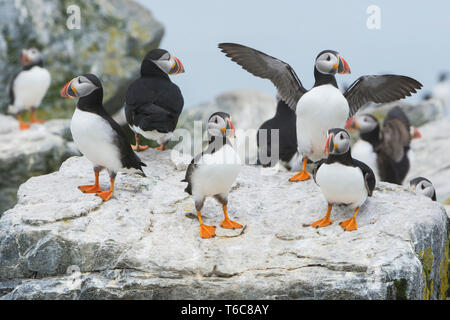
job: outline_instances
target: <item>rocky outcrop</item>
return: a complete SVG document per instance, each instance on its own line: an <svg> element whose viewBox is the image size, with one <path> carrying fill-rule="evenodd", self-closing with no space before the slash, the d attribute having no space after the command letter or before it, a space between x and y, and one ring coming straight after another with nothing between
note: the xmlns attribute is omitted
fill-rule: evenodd
<svg viewBox="0 0 450 320"><path fill-rule="evenodd" d="M30 130L20 131L18 123L14 118L8 116L0 115L0 215L4 211L14 206L17 199L17 191L20 185L33 176L46 174L57 170L63 161L72 156L79 154L71 141L70 126L70 120L53 120L49 121L43 125L33 125Z"/></svg>
<svg viewBox="0 0 450 320"><path fill-rule="evenodd" d="M162 152L149 150L139 154L147 165L147 177L122 173L118 175L114 199L103 204L97 196L82 194L75 186L93 181L92 166L84 157L73 157L63 163L59 172L31 179L21 186L18 193L19 203L0 218L0 293L3 299L406 299L444 299L447 285L448 226L447 217L443 207L427 198L415 195L404 187L380 183L373 196L363 207L358 217L359 230L345 233L337 223L353 215L348 207L336 207L332 214L334 225L316 230L307 225L325 215L326 203L314 181L295 184L286 182L291 174L262 175L259 168L244 166L230 194L229 214L246 227L242 230L228 230L217 228L217 238L202 240L199 236L199 227L192 200L184 191L184 172L175 170L170 151ZM203 213L206 224L218 225L222 219L221 208L211 199L206 202ZM101 176L101 185L108 188L107 177L104 172Z"/></svg>
<svg viewBox="0 0 450 320"><path fill-rule="evenodd" d="M408 176L410 178L421 176L428 178L433 184L436 190L438 201L444 202L450 198L450 159L449 155L450 145L450 117L446 117L439 120L431 122L419 128L422 135L421 139L412 140L412 148L414 152L414 161L412 169Z"/></svg>
<svg viewBox="0 0 450 320"><path fill-rule="evenodd" d="M43 103L43 107L51 107L62 104L72 106L71 102L62 101L59 97L59 92L66 82L79 74L90 72L97 74L102 79L105 92L106 108L112 113L123 105L123 95L131 79L135 78L139 71L142 58L149 50L158 46L164 31L163 26L153 17L149 11L131 0L64 1L44 0L0 1L0 80L0 92L6 93L6 87L12 75L19 69L20 53L23 47L34 46L41 48L45 56L46 66L52 75L52 85ZM68 29L66 21L73 22L74 12L67 9L73 5L78 6L80 15L80 29ZM2 94L0 98L0 106L7 106L8 95Z"/></svg>

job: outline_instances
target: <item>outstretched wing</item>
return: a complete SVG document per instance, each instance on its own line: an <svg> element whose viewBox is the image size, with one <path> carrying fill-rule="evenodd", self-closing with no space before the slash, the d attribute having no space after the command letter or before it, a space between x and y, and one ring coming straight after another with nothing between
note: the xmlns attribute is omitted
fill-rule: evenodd
<svg viewBox="0 0 450 320"><path fill-rule="evenodd" d="M398 100L417 92L416 90L422 89L422 84L415 80L409 77L396 75L370 75L368 76L362 76L351 85L346 91L344 95L348 101L350 109L350 113L349 117L351 117L365 104L369 102L381 103L385 103Z"/></svg>
<svg viewBox="0 0 450 320"><path fill-rule="evenodd" d="M219 47L231 60L239 64L242 68L256 76L261 78L268 79L275 85L281 98L285 102L295 111L298 102L302 95L307 91L303 86L301 82L298 78L295 72L290 65L278 59L268 55L260 51L241 45L233 43L220 43Z"/></svg>

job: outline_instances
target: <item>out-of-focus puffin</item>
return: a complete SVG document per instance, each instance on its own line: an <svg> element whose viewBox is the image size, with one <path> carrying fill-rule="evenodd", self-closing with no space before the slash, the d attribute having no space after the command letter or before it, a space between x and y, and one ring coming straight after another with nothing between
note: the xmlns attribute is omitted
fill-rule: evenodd
<svg viewBox="0 0 450 320"><path fill-rule="evenodd" d="M327 159L319 162L313 173L314 180L319 186L328 203L328 209L325 217L311 224L311 226L318 228L330 225L332 222L330 216L333 204L344 204L351 205L355 210L353 217L340 223L341 227L347 231L352 231L357 229L356 217L362 204L365 202L368 196L372 196L376 183L376 179L374 173L367 165L351 157L350 138L347 132L343 129L331 129L329 131L325 149L329 154Z"/></svg>
<svg viewBox="0 0 450 320"><path fill-rule="evenodd" d="M189 186L184 190L193 197L200 225L200 236L205 239L210 238L215 236L215 226L209 226L204 224L202 220L201 213L206 197L213 197L222 205L225 218L220 227L231 229L237 229L242 228L242 225L229 219L227 207L229 190L236 179L240 170L241 162L239 155L234 149L229 139L235 136L235 129L228 114L223 112L217 112L210 117L207 128L210 139L207 149L199 155L194 158L187 169L185 179L181 182L187 182Z"/></svg>
<svg viewBox="0 0 450 320"><path fill-rule="evenodd" d="M327 157L323 147L327 137L327 133L330 128L340 128L345 126L347 119L355 114L361 106L369 102L383 103L398 100L410 95L422 87L420 83L409 77L394 75L378 75L362 76L357 80L342 94L337 85L335 77L336 73L345 74L350 73L350 67L338 52L331 50L322 51L316 58L314 71L315 81L314 87L309 91L305 89L294 71L287 63L256 50L242 45L231 43L222 43L218 46L229 57L253 75L270 80L276 87L280 96L297 114L297 131L298 149L303 158L303 171L293 177L289 181L302 181L307 180L311 177L306 171L307 160L318 161Z"/></svg>
<svg viewBox="0 0 450 320"><path fill-rule="evenodd" d="M154 49L147 54L144 59L141 66L141 77L133 82L129 87L126 93L125 102L125 113L127 121L131 129L135 132L136 144L133 149L137 151L145 150L149 146L140 146L139 141L139 134L148 139L157 141L160 146L155 149L164 150L175 129L184 104L184 100L181 92L178 86L169 79L169 75L176 75L185 72L184 67L179 59L163 49Z"/></svg>
<svg viewBox="0 0 450 320"><path fill-rule="evenodd" d="M35 111L40 105L50 85L51 79L50 73L44 68L43 56L39 50L35 48L31 48L29 49L24 49L21 56L22 70L14 76L9 85L9 93L10 101L9 112L17 115L20 130L25 130L30 128L30 125L22 121L22 111L31 110L31 123L42 123L43 121L35 119Z"/></svg>
<svg viewBox="0 0 450 320"><path fill-rule="evenodd" d="M423 195L430 198L434 201L437 201L435 189L431 181L423 177L418 177L413 179L410 182L410 188L418 194Z"/></svg>
<svg viewBox="0 0 450 320"><path fill-rule="evenodd" d="M383 128L381 129L377 119L371 115L367 114L362 114L350 119L347 123L346 128L352 130L358 130L360 133L360 140L356 142L352 149L352 156L357 159L366 163L376 174L380 181L384 181L401 185L409 170L413 161L413 153L410 147L411 139L421 138L421 135L418 129L410 125L409 119L400 107L396 106L389 111L383 123Z"/></svg>
<svg viewBox="0 0 450 320"><path fill-rule="evenodd" d="M450 83L448 80L448 74L447 72L443 72L439 75L438 84L433 88L432 93L432 97L441 101L444 106L447 115L450 114Z"/></svg>
<svg viewBox="0 0 450 320"><path fill-rule="evenodd" d="M84 156L94 164L95 181L94 185L85 185L77 187L84 193L94 193L105 201L109 200L113 194L114 190L114 183L117 172L123 168L133 168L139 170L144 174L141 166L146 166L133 151L127 138L121 127L112 118L105 110L102 103L103 97L103 89L100 81L94 74L87 74L77 77L67 83L61 91L61 97L78 99L77 106L71 121L71 130L74 142L77 147ZM110 190L102 192L99 182L99 174L102 169L107 169L110 177Z"/></svg>
<svg viewBox="0 0 450 320"><path fill-rule="evenodd" d="M279 130L278 143L279 160L290 170L290 162L297 152L296 116L294 111L283 101L278 96L277 98L278 102L275 116L262 124L257 133L258 157L258 163L266 167L275 165L272 160L274 160L271 153L273 145L278 141L272 141L271 130Z"/></svg>

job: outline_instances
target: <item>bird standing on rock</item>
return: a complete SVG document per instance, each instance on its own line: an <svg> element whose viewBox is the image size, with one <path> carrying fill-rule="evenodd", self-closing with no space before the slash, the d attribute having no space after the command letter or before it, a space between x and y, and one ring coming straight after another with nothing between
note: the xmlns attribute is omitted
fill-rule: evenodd
<svg viewBox="0 0 450 320"><path fill-rule="evenodd" d="M199 155L194 158L187 169L185 179L181 182L187 182L188 186L185 190L188 194L192 195L194 199L198 217L200 224L200 236L205 239L215 237L215 226L208 226L203 223L201 213L206 197L213 197L222 205L225 218L221 225L222 228L231 229L241 229L242 225L229 219L228 214L228 196L229 190L236 179L240 170L241 162L239 155L234 149L229 138L235 138L235 129L233 125L229 114L222 112L216 112L209 119L207 128L210 139L207 149Z"/></svg>
<svg viewBox="0 0 450 320"><path fill-rule="evenodd" d="M327 159L319 162L313 173L314 180L319 186L328 202L328 209L325 217L311 224L311 226L318 228L327 226L333 223L330 217L333 204L344 204L351 205L355 210L353 217L340 223L341 227L346 231L352 231L357 229L356 217L362 204L365 202L368 196L372 196L376 183L376 179L372 170L365 164L351 157L350 138L347 132L343 129L331 129L328 133L328 137L325 147L325 151L329 154Z"/></svg>
<svg viewBox="0 0 450 320"><path fill-rule="evenodd" d="M17 118L19 122L19 130L25 130L30 128L30 124L23 122L22 115L23 111L27 110L31 110L31 123L42 123L43 121L35 119L35 111L40 105L50 85L51 79L50 73L44 68L43 57L41 52L35 48L30 48L22 51L21 61L22 65L22 70L14 76L9 86L9 93L10 101L9 112L17 114Z"/></svg>
<svg viewBox="0 0 450 320"><path fill-rule="evenodd" d="M263 157L273 160L271 152L274 144L278 143L279 159L284 166L290 169L291 161L297 153L296 115L294 111L283 101L277 97L278 102L275 116L262 124L257 133L258 157L258 163L266 167L275 165L275 163L265 163L262 161ZM279 130L279 141L272 140L271 130ZM264 143L263 138L266 133L266 143ZM267 130L265 134L263 130Z"/></svg>
<svg viewBox="0 0 450 320"><path fill-rule="evenodd" d="M155 149L165 150L166 146L170 139L177 125L178 119L183 109L184 101L182 94L178 86L169 79L169 75L177 75L185 72L184 67L179 59L163 49L156 49L149 52L145 57L141 66L141 77L133 82L129 87L126 93L125 102L125 113L126 119L130 127L135 133L136 144L132 149L139 151L148 149L148 146L141 146L139 142L141 135L148 139L157 141L160 146Z"/></svg>
<svg viewBox="0 0 450 320"><path fill-rule="evenodd" d="M276 87L280 96L297 114L297 131L298 149L303 158L302 172L292 177L290 181L304 181L310 179L310 175L306 170L307 160L318 161L327 157L323 149L329 128L343 128L348 118L352 116L365 104L372 101L378 103L394 101L409 96L422 86L418 81L408 77L395 75L363 76L357 80L342 94L337 85L335 74L350 74L350 68L345 60L338 52L331 50L326 50L319 53L315 61L314 73L315 79L314 87L310 90L305 89L291 66L284 62L259 51L242 45L231 43L222 43L218 46L229 57L253 75L270 80Z"/></svg>
<svg viewBox="0 0 450 320"><path fill-rule="evenodd" d="M119 124L115 122L112 118L105 110L103 106L103 89L100 81L94 74L87 74L77 77L67 83L61 91L61 97L78 99L77 106L71 121L71 130L74 142L77 147L84 156L94 164L95 181L94 185L85 185L77 187L84 193L94 193L104 201L108 201L113 196L115 179L117 172L123 168L133 168L139 170L144 174L141 166L146 166L133 151L127 138ZM106 168L110 177L110 189L103 192L99 184L99 172Z"/></svg>
<svg viewBox="0 0 450 320"><path fill-rule="evenodd" d="M421 137L419 130L411 125L406 115L400 107L396 106L389 111L383 123L383 127L381 129L377 119L371 115L367 114L362 114L349 119L347 123L346 128L350 130L358 130L360 133L360 140L356 142L352 149L352 156L357 159L366 163L373 170L380 181L392 183L401 185L410 170L413 158L413 153L410 147L411 140L416 139Z"/></svg>

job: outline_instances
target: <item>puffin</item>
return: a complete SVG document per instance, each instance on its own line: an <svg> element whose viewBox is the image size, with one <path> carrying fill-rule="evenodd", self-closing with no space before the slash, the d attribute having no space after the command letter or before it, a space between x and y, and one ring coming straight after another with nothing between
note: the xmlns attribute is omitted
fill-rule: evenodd
<svg viewBox="0 0 450 320"><path fill-rule="evenodd" d="M436 194L435 189L431 181L423 177L419 177L412 179L410 182L410 189L414 191L417 194L423 195L430 198L434 201L436 201Z"/></svg>
<svg viewBox="0 0 450 320"><path fill-rule="evenodd" d="M328 135L324 150L329 154L327 160L323 159L318 163L313 172L313 176L314 180L321 190L328 203L328 209L325 217L311 224L312 227L319 228L327 226L334 222L329 218L334 204L344 204L349 205L355 210L352 218L341 222L340 225L345 231L353 231L357 229L356 217L361 207L365 202L367 198L372 196L376 183L376 179L372 170L364 163L351 157L350 136L346 130L339 128L333 128L328 131Z"/></svg>
<svg viewBox="0 0 450 320"><path fill-rule="evenodd" d="M279 156L278 158L285 167L290 170L290 161L293 159L297 152L296 116L294 111L282 100L277 95L277 107L275 116L262 124L257 133L258 159L258 163L264 167L269 167L275 165L271 154L272 148L271 130L279 130L278 145Z"/></svg>
<svg viewBox="0 0 450 320"><path fill-rule="evenodd" d="M78 99L75 111L71 121L71 130L74 142L77 147L84 156L93 163L95 179L94 185L82 185L77 188L84 193L94 193L104 201L108 201L112 197L114 190L115 177L120 170L125 168L137 171L138 170L141 175L145 176L142 166L146 166L140 159L132 149L128 139L119 124L113 120L103 107L103 90L102 85L98 77L93 74L84 74L73 79L66 84L61 91L61 96L65 98ZM107 169L110 179L110 187L108 191L102 191L99 182L99 174L103 169Z"/></svg>
<svg viewBox="0 0 450 320"><path fill-rule="evenodd" d="M347 120L351 117L364 105L369 102L382 103L398 100L417 92L422 86L419 82L409 77L389 74L383 75L371 75L359 77L343 94L339 89L335 78L335 74L350 74L350 68L345 59L337 52L333 50L325 50L319 53L315 59L314 70L315 84L309 91L305 89L291 66L280 60L255 49L234 43L222 43L218 46L229 58L254 75L271 81L275 86L280 96L296 113L298 149L302 157L302 171L291 178L290 182L305 181L312 177L305 169L309 160L316 162L327 157L323 149L328 130L332 128L343 128Z"/></svg>
<svg viewBox="0 0 450 320"><path fill-rule="evenodd" d="M138 152L149 148L146 146L140 146L140 135L150 140L155 140L160 145L156 149L161 150L165 150L167 144L170 140L177 125L178 119L182 111L184 104L183 96L178 86L169 79L169 75L177 75L185 72L184 66L178 58L172 55L168 51L161 49L154 49L145 56L141 65L141 77L131 83L126 92L125 99L125 115L129 126L135 134L136 145L132 148Z"/></svg>
<svg viewBox="0 0 450 320"><path fill-rule="evenodd" d="M9 108L9 112L16 114L19 122L19 130L25 130L30 128L30 124L23 121L22 116L23 111L31 110L31 123L43 123L43 121L36 119L35 112L40 105L49 88L51 81L51 77L49 72L44 66L43 55L37 48L31 48L22 50L21 60L22 70L14 75L9 85L9 95L10 101Z"/></svg>
<svg viewBox="0 0 450 320"><path fill-rule="evenodd" d="M389 111L384 121L381 130L378 120L373 116L369 114L362 114L347 120L346 128L350 130L358 130L360 133L360 140L356 142L352 150L352 156L357 159L366 163L373 170L380 181L388 182L401 185L408 173L413 161L413 153L410 147L411 140L420 138L421 134L419 130L410 124L409 120L406 115L400 107L396 106Z"/></svg>
<svg viewBox="0 0 450 320"><path fill-rule="evenodd" d="M224 215L224 219L220 226L227 229L239 229L243 227L241 224L231 220L228 215L228 197L229 191L238 176L241 166L241 160L238 153L234 148L230 139L235 139L235 129L232 123L230 115L224 112L216 112L210 116L208 121L207 130L209 137L208 147L200 154L195 157L187 168L185 179L181 181L189 183L184 191L192 196L194 200L198 218L200 225L200 234L201 238L206 239L214 237L216 227L205 225L202 220L201 210L202 210L206 197L214 197L222 206Z"/></svg>

